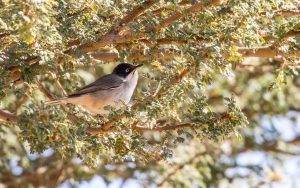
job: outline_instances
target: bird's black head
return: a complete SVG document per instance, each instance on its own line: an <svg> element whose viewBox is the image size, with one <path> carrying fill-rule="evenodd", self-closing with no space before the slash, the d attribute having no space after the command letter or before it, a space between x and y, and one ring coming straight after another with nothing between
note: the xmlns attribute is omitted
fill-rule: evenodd
<svg viewBox="0 0 300 188"><path fill-rule="evenodd" d="M142 64L138 65L137 66L125 63L122 63L118 65L114 68L113 73L125 78L127 76L131 73L137 68L141 66L142 66Z"/></svg>

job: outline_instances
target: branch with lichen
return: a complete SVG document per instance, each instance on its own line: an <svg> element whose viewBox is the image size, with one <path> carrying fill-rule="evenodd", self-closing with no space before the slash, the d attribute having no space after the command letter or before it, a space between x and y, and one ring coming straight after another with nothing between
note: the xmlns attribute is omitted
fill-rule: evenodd
<svg viewBox="0 0 300 188"><path fill-rule="evenodd" d="M265 16L269 13L276 16L292 17L293 16L300 16L300 10L296 10L298 9L294 10L276 10L268 12L263 11L259 12L260 15Z"/></svg>
<svg viewBox="0 0 300 188"><path fill-rule="evenodd" d="M8 112L1 110L0 111L0 120L8 122L16 122L18 120L18 116L9 112Z"/></svg>
<svg viewBox="0 0 300 188"><path fill-rule="evenodd" d="M281 61L283 61L284 56L285 58L285 53L279 50L275 47L271 45L271 46L262 47L254 48L238 48L238 52L244 57L251 57L268 58L272 58ZM299 58L300 56L300 51L294 51L289 53L289 56L293 56Z"/></svg>

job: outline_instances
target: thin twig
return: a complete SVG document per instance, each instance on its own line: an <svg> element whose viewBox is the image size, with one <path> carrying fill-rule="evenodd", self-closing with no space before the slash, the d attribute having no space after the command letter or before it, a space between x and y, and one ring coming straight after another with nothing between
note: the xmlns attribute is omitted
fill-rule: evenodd
<svg viewBox="0 0 300 188"><path fill-rule="evenodd" d="M158 93L160 89L161 85L161 81L160 80L156 90L155 91L152 95L152 97L156 97L156 96Z"/></svg>
<svg viewBox="0 0 300 188"><path fill-rule="evenodd" d="M133 131L134 130L141 131L156 131L160 132L168 130L172 130L188 128L193 126L193 124L189 123L184 123L182 124L174 125L158 126L152 128L139 126L135 125L137 126L132 126Z"/></svg>
<svg viewBox="0 0 300 188"><path fill-rule="evenodd" d="M57 77L54 81L57 86L64 96L67 96L67 92L65 90L62 86L59 80L58 79Z"/></svg>
<svg viewBox="0 0 300 188"><path fill-rule="evenodd" d="M48 99L53 100L54 100L54 98L46 88L45 90L45 88L36 78L36 83L39 89Z"/></svg>
<svg viewBox="0 0 300 188"><path fill-rule="evenodd" d="M271 13L275 16L282 16L287 17L296 16L300 16L300 10L276 10ZM259 15L266 16L268 12L262 11L258 13L261 14Z"/></svg>
<svg viewBox="0 0 300 188"><path fill-rule="evenodd" d="M157 184L158 187L162 187L164 183L165 183L174 175L185 166L188 164L192 163L195 160L199 157L205 153L203 152L199 152L197 153L193 156L186 162L178 165L174 168L172 172L167 175L162 181Z"/></svg>

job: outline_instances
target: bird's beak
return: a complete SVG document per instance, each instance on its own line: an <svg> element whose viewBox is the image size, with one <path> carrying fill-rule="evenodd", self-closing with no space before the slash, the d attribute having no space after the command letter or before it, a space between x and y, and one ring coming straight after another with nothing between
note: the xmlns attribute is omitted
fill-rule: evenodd
<svg viewBox="0 0 300 188"><path fill-rule="evenodd" d="M132 73L135 73L136 69L144 65L142 64L138 64L140 65L136 65L133 70Z"/></svg>
<svg viewBox="0 0 300 188"><path fill-rule="evenodd" d="M134 67L136 68L133 69L136 69L144 65L142 64L140 64Z"/></svg>

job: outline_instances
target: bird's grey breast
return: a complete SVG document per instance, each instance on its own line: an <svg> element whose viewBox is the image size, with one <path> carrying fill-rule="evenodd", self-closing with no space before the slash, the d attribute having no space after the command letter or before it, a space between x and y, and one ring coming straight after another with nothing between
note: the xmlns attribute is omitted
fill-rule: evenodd
<svg viewBox="0 0 300 188"><path fill-rule="evenodd" d="M138 79L138 73L136 70L134 73L128 76L122 86L122 91L120 96L120 100L124 101L125 103L129 103L132 96L136 87Z"/></svg>
<svg viewBox="0 0 300 188"><path fill-rule="evenodd" d="M124 102L125 104L129 103L134 91L137 84L138 79L138 75L137 72L136 72L131 75L130 75L125 79L120 77L116 75L113 76L115 76L114 80L122 80L122 83L117 87L106 90L101 90L95 93L94 92L94 96L101 100L103 103L108 104L114 107L118 107L122 105Z"/></svg>

